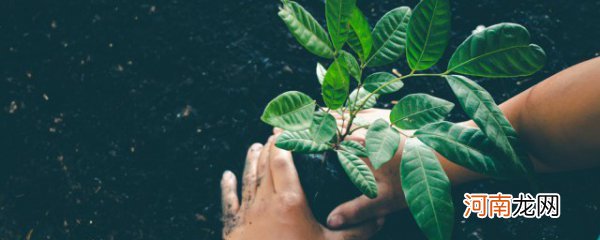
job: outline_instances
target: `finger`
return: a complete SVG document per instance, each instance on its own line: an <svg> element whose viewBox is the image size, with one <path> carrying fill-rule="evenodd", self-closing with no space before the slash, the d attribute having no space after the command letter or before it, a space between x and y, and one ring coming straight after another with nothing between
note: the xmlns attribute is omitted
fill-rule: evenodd
<svg viewBox="0 0 600 240"><path fill-rule="evenodd" d="M385 222L385 218L379 218L379 219L360 224L360 225L343 230L332 231L328 233L331 235L326 239L339 240L350 240L369 239L379 231Z"/></svg>
<svg viewBox="0 0 600 240"><path fill-rule="evenodd" d="M297 171L294 165L291 152L281 149L273 145L270 149L270 164L271 172L273 180L273 184L275 192L283 192L288 191L297 193L301 193L302 191Z"/></svg>
<svg viewBox="0 0 600 240"><path fill-rule="evenodd" d="M329 227L334 229L358 223L375 218L382 217L389 213L393 210L393 206L388 206L389 202L385 200L386 196L382 195L375 199L370 199L366 196L362 195L335 208L329 215L327 220L327 224Z"/></svg>
<svg viewBox="0 0 600 240"><path fill-rule="evenodd" d="M260 154L258 162L258 175L257 184L258 182L257 191L257 195L262 195L266 194L273 193L273 184L270 171L269 164L269 160L270 148L272 147L275 137L271 135L263 148Z"/></svg>
<svg viewBox="0 0 600 240"><path fill-rule="evenodd" d="M221 197L223 216L228 216L236 214L239 208L239 200L237 194L237 181L235 175L230 171L228 170L224 172L221 181Z"/></svg>
<svg viewBox="0 0 600 240"><path fill-rule="evenodd" d="M273 127L273 134L276 135L281 134L283 131L283 129L275 127L274 129Z"/></svg>
<svg viewBox="0 0 600 240"><path fill-rule="evenodd" d="M249 149L247 153L246 162L243 175L243 183L242 192L243 203L247 203L251 201L254 197L256 192L257 184L257 173L258 157L260 152L263 147L260 143L254 143Z"/></svg>

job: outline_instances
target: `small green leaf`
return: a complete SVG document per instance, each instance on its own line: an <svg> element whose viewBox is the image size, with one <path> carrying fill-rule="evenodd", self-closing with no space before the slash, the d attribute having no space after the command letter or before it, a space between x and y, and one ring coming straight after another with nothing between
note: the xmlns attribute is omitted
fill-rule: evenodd
<svg viewBox="0 0 600 240"><path fill-rule="evenodd" d="M275 145L279 148L291 151L303 153L310 153L321 152L332 149L328 144L324 143L318 143L312 140L313 136L312 137L309 130L301 130L292 132L288 131L284 131L277 139Z"/></svg>
<svg viewBox="0 0 600 240"><path fill-rule="evenodd" d="M406 40L406 33L409 20L411 17L411 11L409 7L399 7L388 12L378 21L372 33L373 39L373 44L371 56L367 59L368 66L373 67L385 65L392 63L399 59L405 52Z"/></svg>
<svg viewBox="0 0 600 240"><path fill-rule="evenodd" d="M516 175L525 176L533 183L531 172L531 164L527 156L522 149L516 147L520 146L518 136L516 132L498 107L489 93L475 82L465 77L457 75L448 75L446 78L464 111L490 139L510 160L515 170Z"/></svg>
<svg viewBox="0 0 600 240"><path fill-rule="evenodd" d="M345 151L349 152L359 157L368 157L368 154L366 148L359 143L355 141L349 140L344 140L340 145L341 149Z"/></svg>
<svg viewBox="0 0 600 240"><path fill-rule="evenodd" d="M451 195L451 188L450 182L436 156L431 150L416 139L407 139L402 156L401 164L400 168L402 187L408 207L418 225L425 234L429 240L443 240L450 239L453 227L454 219L454 208Z"/></svg>
<svg viewBox="0 0 600 240"><path fill-rule="evenodd" d="M378 72L368 76L365 80L364 88L370 92L373 92L379 88L382 87L376 94L387 94L395 92L402 88L404 84L401 80L397 79L395 75L385 72ZM389 84L387 83L391 81L396 81ZM381 86L386 85L385 88Z"/></svg>
<svg viewBox="0 0 600 240"><path fill-rule="evenodd" d="M329 141L334 137L336 133L337 123L335 119L331 114L324 112L319 111L314 114L313 122L310 128L310 133L314 142L321 143L325 143Z"/></svg>
<svg viewBox="0 0 600 240"><path fill-rule="evenodd" d="M333 43L335 50L341 50L348 37L348 24L351 18L354 9L356 4L356 0L326 0L326 15L327 27Z"/></svg>
<svg viewBox="0 0 600 240"><path fill-rule="evenodd" d="M313 16L300 5L293 1L285 1L280 9L278 14L284 22L296 40L310 52L318 56L326 58L333 58L333 50L327 34L321 26L313 17Z"/></svg>
<svg viewBox="0 0 600 240"><path fill-rule="evenodd" d="M544 65L546 60L546 56L542 48L534 44L530 44L530 36L526 28L520 25L512 23L500 23L489 27L468 37L456 50L449 61L447 72L454 72L469 75L493 78L507 77L526 76L530 75L541 69Z"/></svg>
<svg viewBox="0 0 600 240"><path fill-rule="evenodd" d="M441 58L448 43L450 35L450 30L451 14L449 0L423 0L415 7L408 26L407 37L407 58L410 68L414 70L425 70L436 64L439 59Z"/></svg>
<svg viewBox="0 0 600 240"><path fill-rule="evenodd" d="M366 136L366 148L369 155L369 158L375 169L378 169L392 158L396 152L400 143L401 139L399 132L391 127L386 121L382 119L378 119L373 123L370 126Z"/></svg>
<svg viewBox="0 0 600 240"><path fill-rule="evenodd" d="M357 127L362 127L368 129L370 127L371 123L368 119L361 117L357 116L354 118L353 125L353 126L359 128Z"/></svg>
<svg viewBox="0 0 600 240"><path fill-rule="evenodd" d="M400 128L405 129L417 129L427 124L443 120L448 113L453 109L454 104L443 99L426 94L410 94L401 99L394 107L391 112L390 117L391 123Z"/></svg>
<svg viewBox="0 0 600 240"><path fill-rule="evenodd" d="M366 103L362 106L361 110L372 108L376 104L377 98L380 95L376 94L370 95L371 93L362 87L360 89L356 89L351 92L348 99L348 106L349 110L354 111L358 110L358 109L364 101Z"/></svg>
<svg viewBox="0 0 600 240"><path fill-rule="evenodd" d="M338 150L337 153L341 165L352 182L363 194L372 199L377 197L377 184L375 178L373 174L366 163L361 159L357 156L351 153L342 150Z"/></svg>
<svg viewBox="0 0 600 240"><path fill-rule="evenodd" d="M316 74L320 85L322 85L327 71L324 66L317 62L316 70Z"/></svg>
<svg viewBox="0 0 600 240"><path fill-rule="evenodd" d="M371 29L369 24L363 13L356 6L353 10L352 16L349 23L350 30L347 41L349 46L354 50L362 61L366 61L366 59L369 55L372 49L373 41L371 33Z"/></svg>
<svg viewBox="0 0 600 240"><path fill-rule="evenodd" d="M322 87L322 91L323 99L325 103L330 109L334 110L340 108L344 104L349 93L349 77L345 67L344 66L344 61L339 58L332 63L326 73L324 81Z"/></svg>
<svg viewBox="0 0 600 240"><path fill-rule="evenodd" d="M307 95L303 93L295 91L288 91L278 96L269 102L265 109L261 118L262 121L272 126L281 128L287 130L294 131L306 129L311 126L315 107L315 101Z"/></svg>
<svg viewBox="0 0 600 240"><path fill-rule="evenodd" d="M451 161L475 172L501 179L511 178L513 174L510 162L506 161L504 155L498 151L493 142L490 141L481 130L443 121L437 123L429 124L417 130L414 134L418 139Z"/></svg>
<svg viewBox="0 0 600 240"><path fill-rule="evenodd" d="M339 58L343 59L344 62L348 73L360 84L361 78L361 71L357 61L356 60L351 54L341 49Z"/></svg>

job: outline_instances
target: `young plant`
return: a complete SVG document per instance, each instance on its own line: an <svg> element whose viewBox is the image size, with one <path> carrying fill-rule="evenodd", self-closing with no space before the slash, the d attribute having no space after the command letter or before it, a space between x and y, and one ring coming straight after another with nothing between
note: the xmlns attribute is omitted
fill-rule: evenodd
<svg viewBox="0 0 600 240"><path fill-rule="evenodd" d="M529 33L523 26L512 23L502 23L490 26L471 35L452 54L445 73L420 73L435 65L443 55L449 41L451 16L449 0L423 0L413 8L399 7L388 12L380 19L372 30L364 15L356 6L356 0L327 0L325 5L327 31L300 5L294 1L283 0L279 15L298 42L310 52L320 57L333 60L327 69L317 62L317 75L322 87L322 96L326 109L305 93L290 91L279 95L268 104L261 118L266 123L285 130L276 141L277 147L301 153L312 153L332 150L336 152L341 165L355 186L369 198L377 197L377 185L373 174L361 157L369 158L374 168L378 169L389 161L397 150L402 136L408 137L403 150L400 168L402 186L408 206L419 226L429 239L449 239L452 231L454 210L450 192L450 183L435 155L434 150L456 163L476 172L500 179L525 179L534 184L531 166L515 131L487 91L464 75L489 78L501 78L531 75L541 69L545 62L545 53L539 46L530 43ZM443 121L455 104L442 99L421 93L406 95L393 107L388 121L380 119L368 124L356 117L359 111L373 107L379 95L394 93L403 87L403 80L417 77L438 77L445 78L465 113L478 125L478 129ZM365 68L394 64L404 55L411 70L408 74L377 72L364 77ZM368 128L365 146L345 138L358 128ZM345 129L339 128L330 111L338 111L346 125ZM403 130L415 130L413 135ZM353 51L357 58L346 50ZM350 92L351 85L356 87Z"/></svg>

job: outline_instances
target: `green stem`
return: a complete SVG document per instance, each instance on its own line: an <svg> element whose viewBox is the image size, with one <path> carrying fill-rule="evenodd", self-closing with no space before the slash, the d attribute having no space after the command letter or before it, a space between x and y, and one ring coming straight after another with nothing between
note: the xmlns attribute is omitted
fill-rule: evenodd
<svg viewBox="0 0 600 240"><path fill-rule="evenodd" d="M349 134L350 135L356 131L360 129L365 128L366 130L367 126L360 126L356 128L351 130Z"/></svg>
<svg viewBox="0 0 600 240"><path fill-rule="evenodd" d="M338 143L344 140L346 136L350 135L354 131L350 131L354 120L358 112L363 108L366 103L371 97L382 89L389 85L407 78L414 77L443 77L447 75L447 72L441 73L433 73L415 74L415 69L407 75L399 77L387 82L371 92L367 96L361 103L357 109L356 107L354 111L350 110L350 114L348 124L345 133L338 138ZM355 98L355 104L358 99L358 94L360 90L361 84L357 90L357 94ZM345 121L343 113L342 116L342 126L344 125ZM407 137L411 137L402 132L399 132ZM338 134L340 134L339 131L338 129ZM359 129L361 128L356 128Z"/></svg>
<svg viewBox="0 0 600 240"><path fill-rule="evenodd" d="M444 74L413 74L414 71L409 74L404 76L399 77L387 82L376 89L369 94L362 102L359 106L356 111L359 111L366 104L367 100L382 89L389 85L407 78L412 77L423 77L427 76L436 77L442 77L446 75Z"/></svg>

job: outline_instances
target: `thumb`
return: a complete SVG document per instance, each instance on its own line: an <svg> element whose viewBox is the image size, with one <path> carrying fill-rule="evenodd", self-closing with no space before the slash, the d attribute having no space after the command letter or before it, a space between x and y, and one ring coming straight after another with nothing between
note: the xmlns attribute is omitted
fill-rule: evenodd
<svg viewBox="0 0 600 240"><path fill-rule="evenodd" d="M335 208L329 215L327 220L327 224L330 228L334 228L334 229L349 225L358 223L375 218L376 217L381 217L390 211L385 211L386 207L383 203L382 199L378 198L374 199L370 199L363 195L350 201L344 203Z"/></svg>
<svg viewBox="0 0 600 240"><path fill-rule="evenodd" d="M336 240L350 240L369 239L379 231L385 222L385 218L379 218L379 219L367 222L361 224L347 229L328 232L331 234L327 239Z"/></svg>

